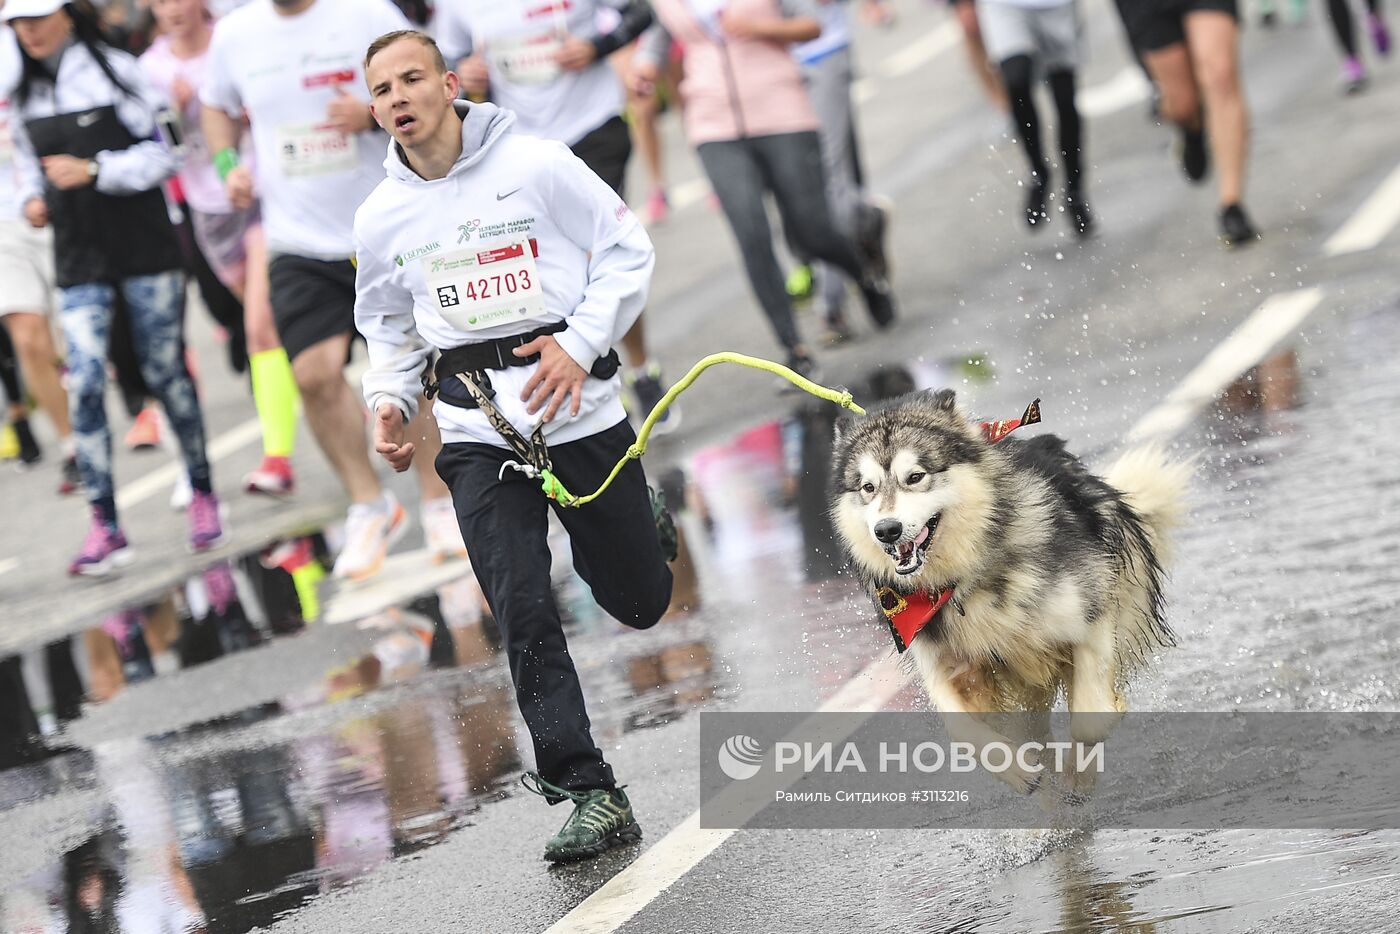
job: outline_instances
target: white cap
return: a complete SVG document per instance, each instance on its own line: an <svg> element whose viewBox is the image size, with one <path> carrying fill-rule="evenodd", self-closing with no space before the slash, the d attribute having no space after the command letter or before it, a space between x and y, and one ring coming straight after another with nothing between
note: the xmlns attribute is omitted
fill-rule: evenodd
<svg viewBox="0 0 1400 934"><path fill-rule="evenodd" d="M69 0L4 0L3 8L0 8L0 20L8 22L18 18L34 18L47 16L55 12L64 6Z"/></svg>

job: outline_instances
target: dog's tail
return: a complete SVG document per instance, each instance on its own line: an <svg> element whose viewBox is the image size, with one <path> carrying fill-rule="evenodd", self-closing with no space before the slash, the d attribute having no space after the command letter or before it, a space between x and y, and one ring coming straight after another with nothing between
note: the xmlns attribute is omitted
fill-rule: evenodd
<svg viewBox="0 0 1400 934"><path fill-rule="evenodd" d="M1171 551L1171 533L1179 523L1183 512L1186 493L1196 466L1194 460L1172 459L1163 447L1149 445L1131 449L1121 456L1108 470L1104 478L1108 484L1123 494L1127 503L1141 519L1159 563L1164 566L1169 563Z"/></svg>

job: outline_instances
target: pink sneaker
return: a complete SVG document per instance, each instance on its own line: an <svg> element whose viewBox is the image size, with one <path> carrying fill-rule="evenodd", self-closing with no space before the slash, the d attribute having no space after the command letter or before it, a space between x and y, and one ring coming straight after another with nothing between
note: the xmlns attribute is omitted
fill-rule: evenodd
<svg viewBox="0 0 1400 934"><path fill-rule="evenodd" d="M135 557L123 533L95 517L79 554L69 565L69 575L99 577L104 576L119 568L130 565Z"/></svg>
<svg viewBox="0 0 1400 934"><path fill-rule="evenodd" d="M290 461L287 457L266 455L258 467L246 475L243 480L245 492L275 496L284 496L292 494L295 488L295 475Z"/></svg>
<svg viewBox="0 0 1400 934"><path fill-rule="evenodd" d="M664 189L656 187L648 198L645 209L645 223L650 226L659 225L665 222L669 214L669 203Z"/></svg>
<svg viewBox="0 0 1400 934"><path fill-rule="evenodd" d="M191 551L198 552L208 551L225 543L228 537L221 521L219 502L215 495L196 490L187 511L191 531L190 538Z"/></svg>
<svg viewBox="0 0 1400 934"><path fill-rule="evenodd" d="M1373 12L1368 18L1368 23L1372 39L1378 54L1382 57L1387 57L1391 49L1391 37L1387 26L1383 19Z"/></svg>

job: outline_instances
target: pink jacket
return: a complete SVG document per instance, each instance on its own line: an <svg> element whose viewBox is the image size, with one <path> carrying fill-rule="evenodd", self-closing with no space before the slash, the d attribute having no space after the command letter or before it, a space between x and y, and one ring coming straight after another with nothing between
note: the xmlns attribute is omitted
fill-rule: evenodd
<svg viewBox="0 0 1400 934"><path fill-rule="evenodd" d="M691 145L750 137L816 130L819 124L788 46L765 40L719 38L711 24L701 23L688 0L651 0L660 25L684 47L684 69L680 92L684 105L684 123ZM782 16L778 0L731 0L725 5L736 14L769 17Z"/></svg>

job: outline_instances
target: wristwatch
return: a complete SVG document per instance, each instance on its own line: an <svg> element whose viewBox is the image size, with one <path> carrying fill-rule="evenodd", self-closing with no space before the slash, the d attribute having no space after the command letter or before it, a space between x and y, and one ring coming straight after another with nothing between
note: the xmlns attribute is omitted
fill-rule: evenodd
<svg viewBox="0 0 1400 934"><path fill-rule="evenodd" d="M94 159L90 159L87 163L87 173L89 178L95 181L97 178L99 173L100 165L98 161Z"/></svg>

